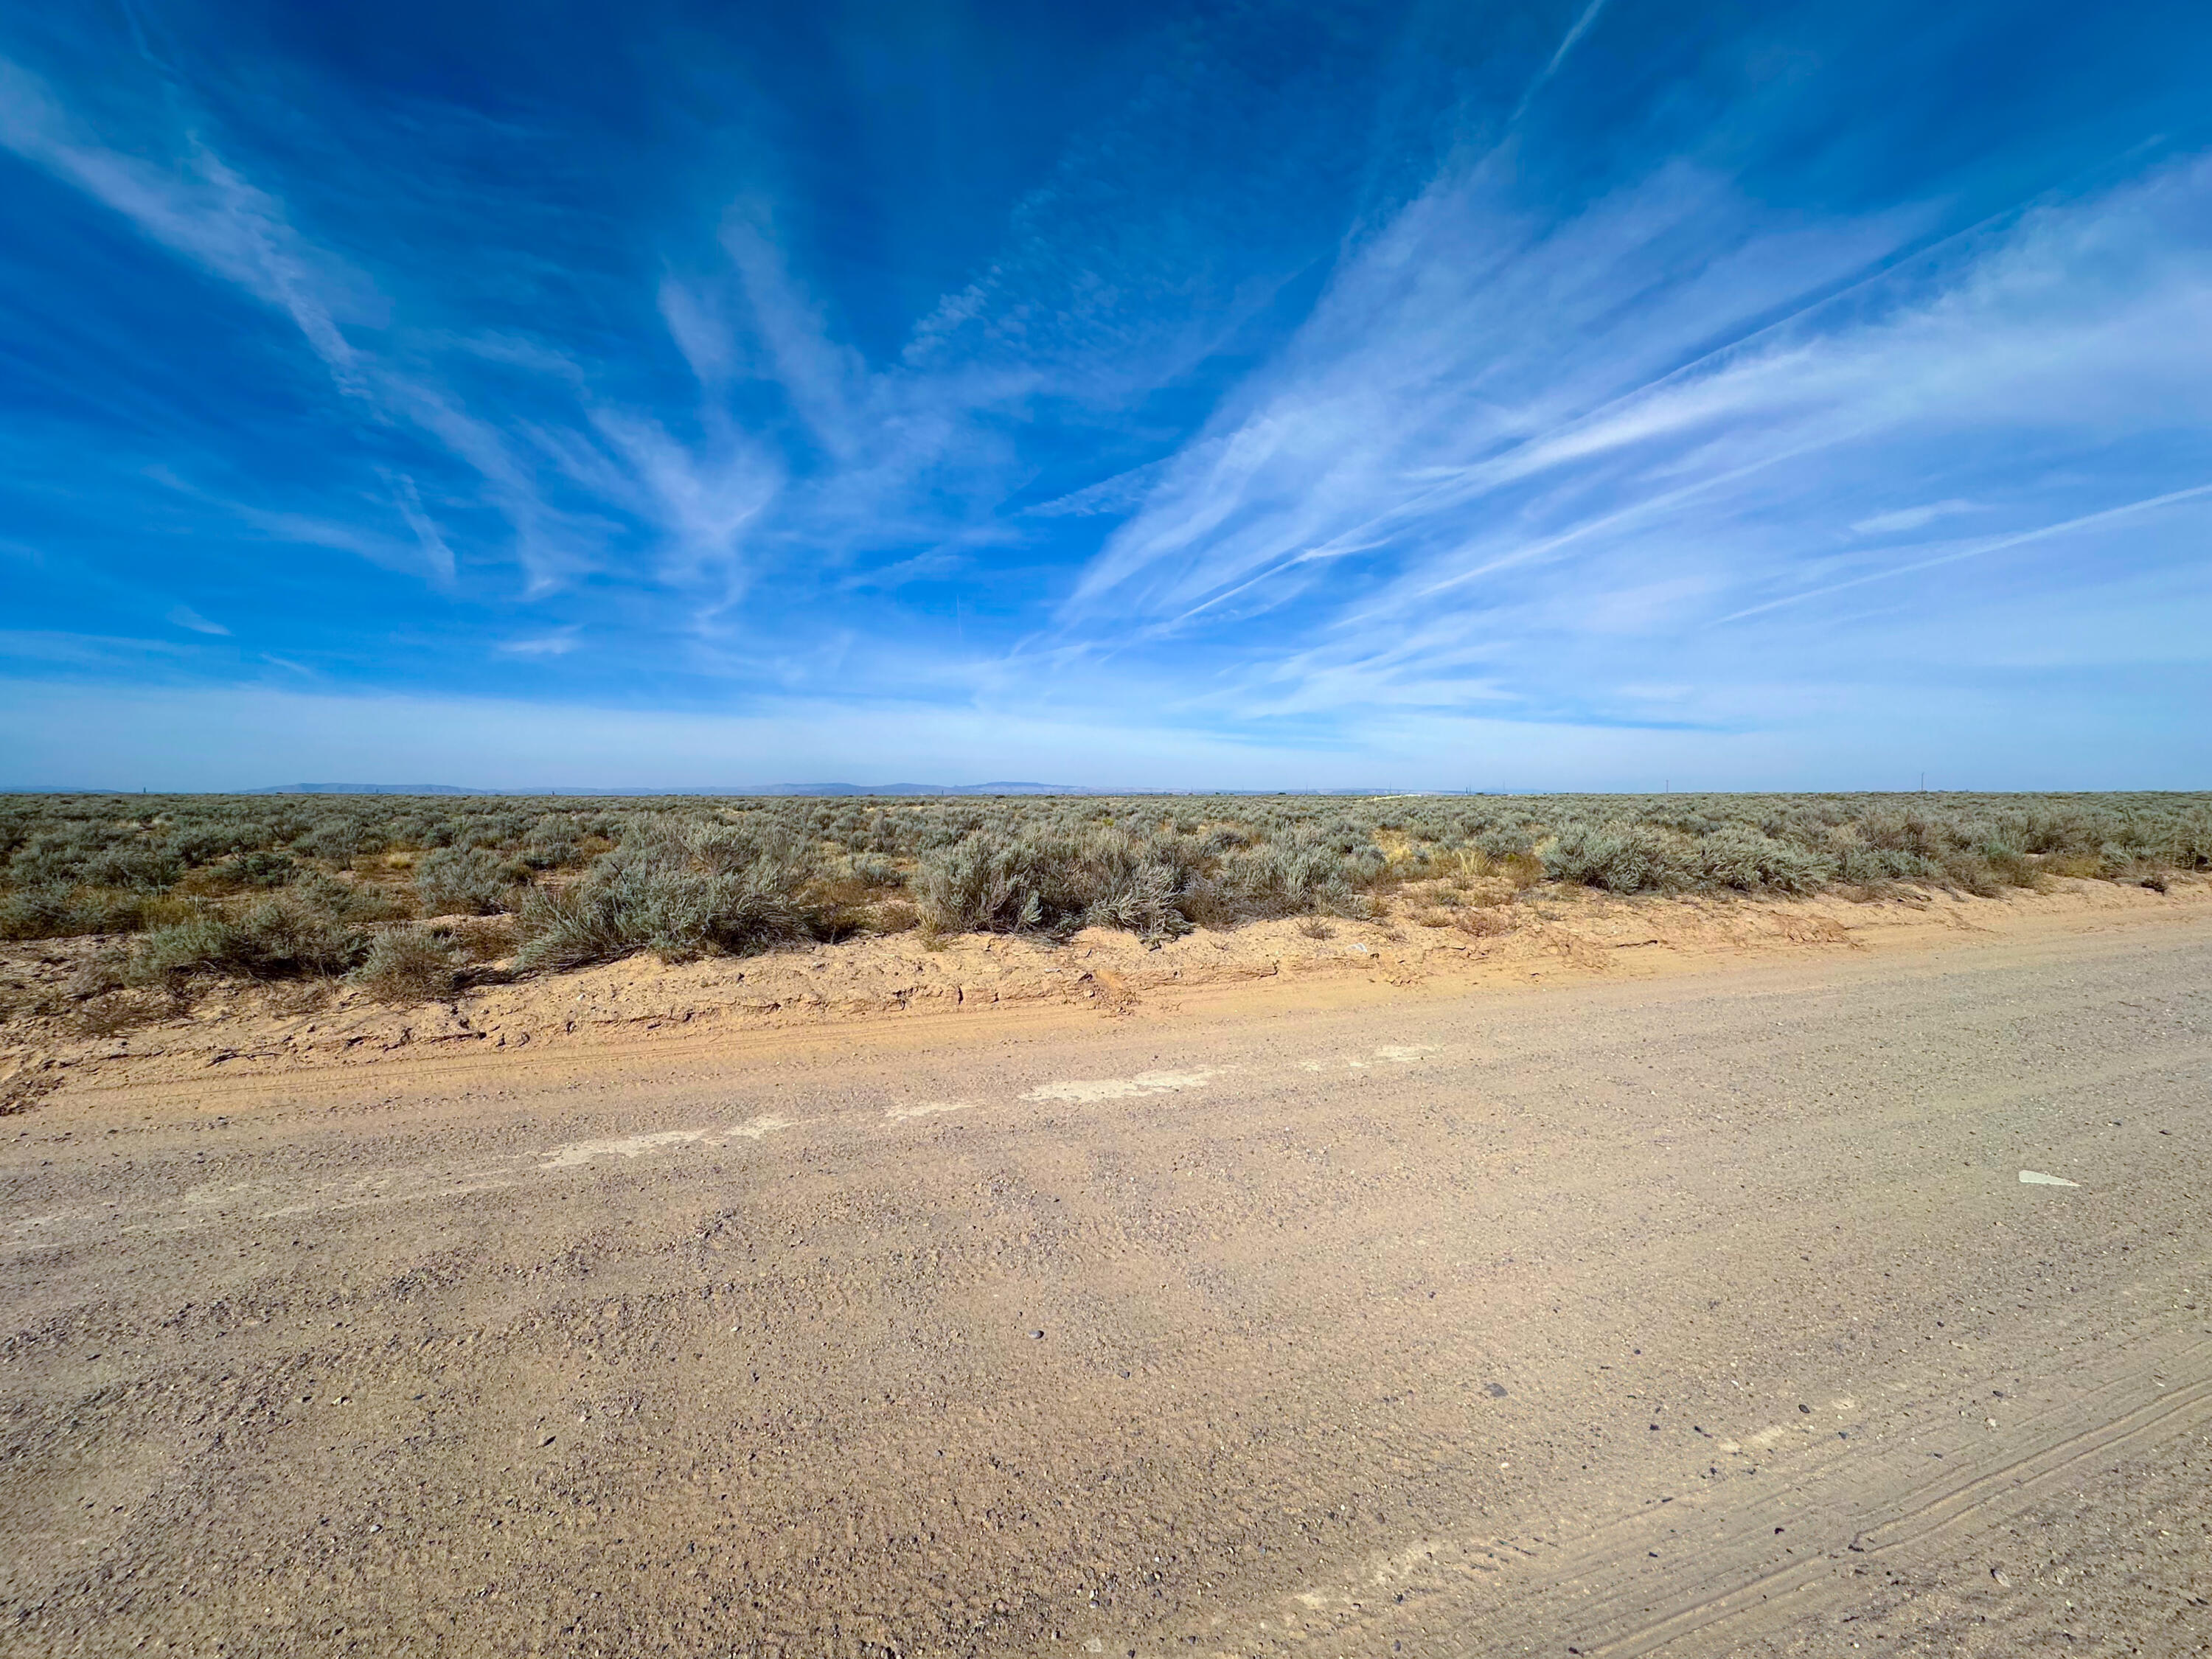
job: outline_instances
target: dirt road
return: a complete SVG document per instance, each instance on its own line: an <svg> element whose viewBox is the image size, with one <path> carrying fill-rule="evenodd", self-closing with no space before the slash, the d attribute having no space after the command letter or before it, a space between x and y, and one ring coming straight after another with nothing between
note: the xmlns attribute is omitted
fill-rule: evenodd
<svg viewBox="0 0 2212 1659"><path fill-rule="evenodd" d="M1834 959L1643 982L1304 1007L1283 999L1172 1019L784 1036L591 1070L505 1059L70 1094L1 1126L8 1315L0 1378L0 1647L14 1653L1102 1654L2200 1653L2212 1634L2212 927L2200 921L1902 957Z"/></svg>

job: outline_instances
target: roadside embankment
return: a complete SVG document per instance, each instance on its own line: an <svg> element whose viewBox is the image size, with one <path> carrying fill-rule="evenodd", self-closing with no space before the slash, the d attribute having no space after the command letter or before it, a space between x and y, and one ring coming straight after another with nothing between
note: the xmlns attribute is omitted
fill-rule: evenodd
<svg viewBox="0 0 2212 1659"><path fill-rule="evenodd" d="M1460 910L1413 909L1370 921L1304 919L1261 922L1149 944L1126 933L1092 927L1061 942L1030 934L964 935L933 941L915 933L672 964L647 956L561 975L504 975L442 1000L397 1006L337 980L206 984L188 999L155 992L72 997L98 940L52 940L9 946L0 958L0 988L9 1000L0 1028L0 1100L19 1111L59 1091L134 1085L223 1073L257 1076L452 1054L626 1047L766 1030L1053 1010L1115 1018L1169 1017L1193 1000L1307 998L1374 988L1382 994L1498 987L1542 988L1604 976L1649 976L1790 954L1955 948L2039 933L2152 924L2212 915L2212 881L2180 879L2164 892L2100 881L2057 879L1991 899L1917 891L1873 900L1617 896L1587 889L1553 890L1512 904Z"/></svg>

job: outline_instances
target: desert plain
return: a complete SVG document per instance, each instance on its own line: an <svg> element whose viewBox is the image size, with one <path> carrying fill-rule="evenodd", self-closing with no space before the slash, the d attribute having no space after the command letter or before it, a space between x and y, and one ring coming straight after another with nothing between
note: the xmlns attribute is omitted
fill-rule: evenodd
<svg viewBox="0 0 2212 1659"><path fill-rule="evenodd" d="M880 938L672 967L632 960L412 1007L240 990L156 1025L46 1041L33 1103L1 1121L9 1321L0 1366L0 1626L13 1652L1076 1655L2191 1653L2212 1644L2212 887L2184 878L2163 891L2091 881L1869 902L1569 896L1498 938L1382 921L1254 924L1229 935ZM18 954L23 975L77 972L61 941Z"/></svg>

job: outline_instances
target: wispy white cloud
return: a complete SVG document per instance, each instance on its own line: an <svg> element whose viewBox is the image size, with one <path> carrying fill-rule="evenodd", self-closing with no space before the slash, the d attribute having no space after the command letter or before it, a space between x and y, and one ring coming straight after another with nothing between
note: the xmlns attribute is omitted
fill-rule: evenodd
<svg viewBox="0 0 2212 1659"><path fill-rule="evenodd" d="M672 276L664 278L658 291L658 307L665 326L704 390L712 392L725 388L738 368L738 352L730 322L698 289Z"/></svg>
<svg viewBox="0 0 2212 1659"><path fill-rule="evenodd" d="M167 614L167 620L175 625L203 635L227 636L232 632L228 628L205 617L189 606L180 603L172 607Z"/></svg>
<svg viewBox="0 0 2212 1659"><path fill-rule="evenodd" d="M1717 623L1731 623L1861 586L2094 530L2164 510L2202 503L2212 498L2212 481L2006 535L1979 538L1906 563L1868 572L1747 607L1714 619Z"/></svg>
<svg viewBox="0 0 2212 1659"><path fill-rule="evenodd" d="M1723 181L1674 168L1556 228L1509 206L1503 180L1489 173L1440 182L1342 270L1306 325L1186 452L1138 516L1110 541L1076 589L1078 608L1105 596L1172 615L1257 574L1390 545L1402 554L1420 538L1462 532L1477 496L1589 448L1618 448L1650 414L1618 403L1765 313L1865 267L1896 246L1909 228L1893 220L1759 234Z"/></svg>
<svg viewBox="0 0 2212 1659"><path fill-rule="evenodd" d="M441 530L423 507L415 479L402 472L390 477L394 489L394 506L419 543L433 577L448 586L456 580L456 560Z"/></svg>
<svg viewBox="0 0 2212 1659"><path fill-rule="evenodd" d="M145 478L269 542L283 545L319 547L355 556L389 570L429 576L449 584L453 575L452 555L422 508L410 481L395 475L386 475L394 499L389 503L364 499L364 512L356 519L265 508L206 489L164 465L146 469ZM405 538L378 527L379 507L392 506L412 535Z"/></svg>
<svg viewBox="0 0 2212 1659"><path fill-rule="evenodd" d="M380 318L384 308L369 278L296 231L279 198L249 181L194 132L173 134L176 156L163 166L104 143L69 112L42 80L11 60L0 57L0 143L123 216L147 237L288 315L341 391L373 411L372 420L408 419L482 475L514 526L523 561L538 586L550 585L578 562L550 530L550 515L497 430L459 409L452 395L356 345L343 325ZM319 523L295 514L252 514L270 534L351 550L392 565L388 538L361 526ZM391 508L416 539L422 556L416 562L434 581L452 582L456 562L442 532L424 510L413 479L398 475ZM471 343L480 355L514 355L519 343L487 338Z"/></svg>
<svg viewBox="0 0 2212 1659"><path fill-rule="evenodd" d="M724 599L738 597L748 575L744 557L747 531L776 497L784 480L778 458L726 427L718 453L677 442L658 422L640 415L599 408L592 412L592 422L627 468L636 488L639 510L666 533L661 572L669 580L690 585L712 574L720 585Z"/></svg>
<svg viewBox="0 0 2212 1659"><path fill-rule="evenodd" d="M1607 0L1592 0L1579 14L1547 63L1542 74L1546 80L1556 74L1569 55L1596 21Z"/></svg>
<svg viewBox="0 0 2212 1659"><path fill-rule="evenodd" d="M840 463L852 460L862 446L854 425L854 392L865 378L865 366L858 354L835 343L819 303L791 276L768 204L754 198L735 204L726 220L720 240L734 267L758 336L774 365L778 383L815 439Z"/></svg>
<svg viewBox="0 0 2212 1659"><path fill-rule="evenodd" d="M1915 531L1943 518L1977 510L1977 504L1970 501L1955 499L1901 508L1875 514L1854 523L1849 527L1854 535L1891 535Z"/></svg>
<svg viewBox="0 0 2212 1659"><path fill-rule="evenodd" d="M108 670L143 666L148 662L173 662L186 656L197 647L173 641L47 629L0 629L0 658Z"/></svg>
<svg viewBox="0 0 2212 1659"><path fill-rule="evenodd" d="M1133 235L1104 216L1127 198L1112 175L1134 149L1167 144L1161 125L1189 125L1206 113L1200 89L1161 83L1072 152L1051 183L1018 207L1006 255L919 322L901 358L878 369L842 337L833 309L796 270L773 203L744 191L722 213L714 260L663 276L653 297L663 329L696 381L701 405L688 422L579 351L506 328L466 330L392 314L370 279L299 232L276 190L250 179L196 131L167 135L179 160L156 166L86 124L29 70L0 61L0 141L123 215L149 238L289 316L353 404L371 441L410 428L475 478L430 485L424 465L381 465L386 512L415 544L415 567L441 586L459 580L454 526L470 521L468 495L507 520L526 599L547 599L593 571L676 590L696 625L717 619L771 567L801 578L879 553L915 570L1024 533L997 518L1002 502L1035 475L1012 434L1038 396L1108 410L1174 380L1264 307L1297 262L1263 270L1213 295L1211 252L1191 268L1193 226L1176 222L1181 181L1163 171L1164 239ZM403 539L367 521L261 502L239 510L263 534L354 551L397 568ZM532 385L518 402L468 391L471 364L519 371ZM1046 507L1037 518L1127 510L1097 491ZM180 81L170 88L179 108L192 103ZM764 390L789 419L765 416Z"/></svg>
<svg viewBox="0 0 2212 1659"><path fill-rule="evenodd" d="M359 395L366 391L356 353L340 325L343 313L374 298L367 279L305 240L288 222L281 204L246 180L191 134L180 135L177 155L165 166L106 146L76 120L42 80L14 61L0 57L0 145L61 178L129 219L141 232L287 313L343 390Z"/></svg>
<svg viewBox="0 0 2212 1659"><path fill-rule="evenodd" d="M482 500L505 520L512 532L512 555L525 575L525 595L534 598L560 590L599 565L599 535L589 519L553 503L520 437L530 430L519 423L513 431L471 410L460 393L430 375L402 374L379 366L373 381L377 399L390 418L409 422L478 476ZM395 485L392 507L417 540L430 578L450 586L457 575L458 564L442 530L423 508L411 482Z"/></svg>
<svg viewBox="0 0 2212 1659"><path fill-rule="evenodd" d="M570 627L538 636L507 640L498 642L494 648L502 654L525 658L556 658L566 655L576 649L580 643L580 629Z"/></svg>
<svg viewBox="0 0 2212 1659"><path fill-rule="evenodd" d="M200 106L180 78L137 102L0 62L0 146L134 227L171 297L170 256L241 295L293 361L277 388L243 364L228 408L175 398L127 464L133 489L160 452L174 495L132 502L133 527L252 561L257 543L341 550L468 602L436 637L475 641L457 675L539 662L575 687L617 673L736 701L830 688L851 707L898 694L963 711L969 742L1000 718L1088 743L1084 709L1111 708L1171 757L1339 745L1477 742L1522 757L1510 720L1582 736L1626 723L1722 732L1809 711L1883 651L1950 663L1915 619L2036 568L2050 591L2081 594L2108 568L2175 569L2203 523L2195 481L2212 475L2212 173L2197 163L1960 231L1947 199L1852 216L1720 171L1757 133L1587 201L1564 192L1619 158L1532 153L1561 137L1520 117L1567 76L1605 71L1607 32L1639 21L1600 0L1566 0L1508 46L1379 71L1342 23L1277 9L1256 38L1209 14L1163 33L1160 71L1020 176L997 235L926 251L945 291L921 296L876 266L913 252L890 219L858 259L847 219L791 208L767 143L690 195L690 218L623 225L612 193L591 208L418 145L419 173L359 139L391 136L381 107L311 159L272 141L245 102ZM122 374L86 377L118 431L156 401ZM282 467L262 461L278 409L293 442ZM1417 19L1402 43L1408 64L1437 42ZM2115 651L2116 622L2066 647ZM98 518L56 489L41 510ZM2024 637L1988 660L2035 659Z"/></svg>
<svg viewBox="0 0 2212 1659"><path fill-rule="evenodd" d="M1778 230L1720 180L1674 168L1557 228L1517 218L1484 177L1441 183L1340 273L1306 325L1171 465L1082 575L1062 619L1076 638L1224 628L1262 610L1332 596L1291 677L1305 687L1285 701L1272 654L1231 677L1255 708L1357 702L1473 696L1501 676L1528 684L1536 662L1613 637L1619 679L1640 672L1623 636L1662 639L1725 616L1742 617L1875 579L1970 557L1947 549L1912 564L1872 544L1971 511L1993 525L1974 550L1990 554L2115 525L2126 471L2022 465L2029 457L2106 455L2212 426L2212 163L2195 161L2087 200L2039 208L1929 259L1898 261L1924 221L1911 214ZM2188 490L2151 493L2179 512L2204 505ZM1360 573L1314 586L1332 564ZM1970 490L1930 500L1930 483Z"/></svg>
<svg viewBox="0 0 2212 1659"><path fill-rule="evenodd" d="M1575 19L1545 66L1531 82L1508 122L1509 126L1517 124L1543 88L1554 77L1576 47L1596 21L1607 0L1590 0Z"/></svg>
<svg viewBox="0 0 2212 1659"><path fill-rule="evenodd" d="M1176 458L1170 457L1129 470L1030 508L1030 515L1042 518L1126 514L1141 506L1165 474Z"/></svg>

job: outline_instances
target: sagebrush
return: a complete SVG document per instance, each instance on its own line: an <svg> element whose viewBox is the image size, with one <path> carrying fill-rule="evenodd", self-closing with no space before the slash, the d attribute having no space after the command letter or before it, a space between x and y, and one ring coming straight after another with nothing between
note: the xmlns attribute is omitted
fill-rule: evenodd
<svg viewBox="0 0 2212 1659"><path fill-rule="evenodd" d="M2174 875L2212 869L2212 794L1728 795L1474 797L567 798L332 796L0 796L0 939L97 935L131 940L122 973L135 984L181 986L198 975L270 977L346 974L395 998L453 985L451 939L416 928L416 918L492 917L512 941L512 971L550 971L651 951L675 959L922 927L930 935L1113 927L1153 939L1264 918L1372 915L1417 885L1421 915L1442 926L1478 885L1496 902L1547 883L1623 893L1875 894L1908 885L1985 896L2065 876L2160 886Z"/></svg>

